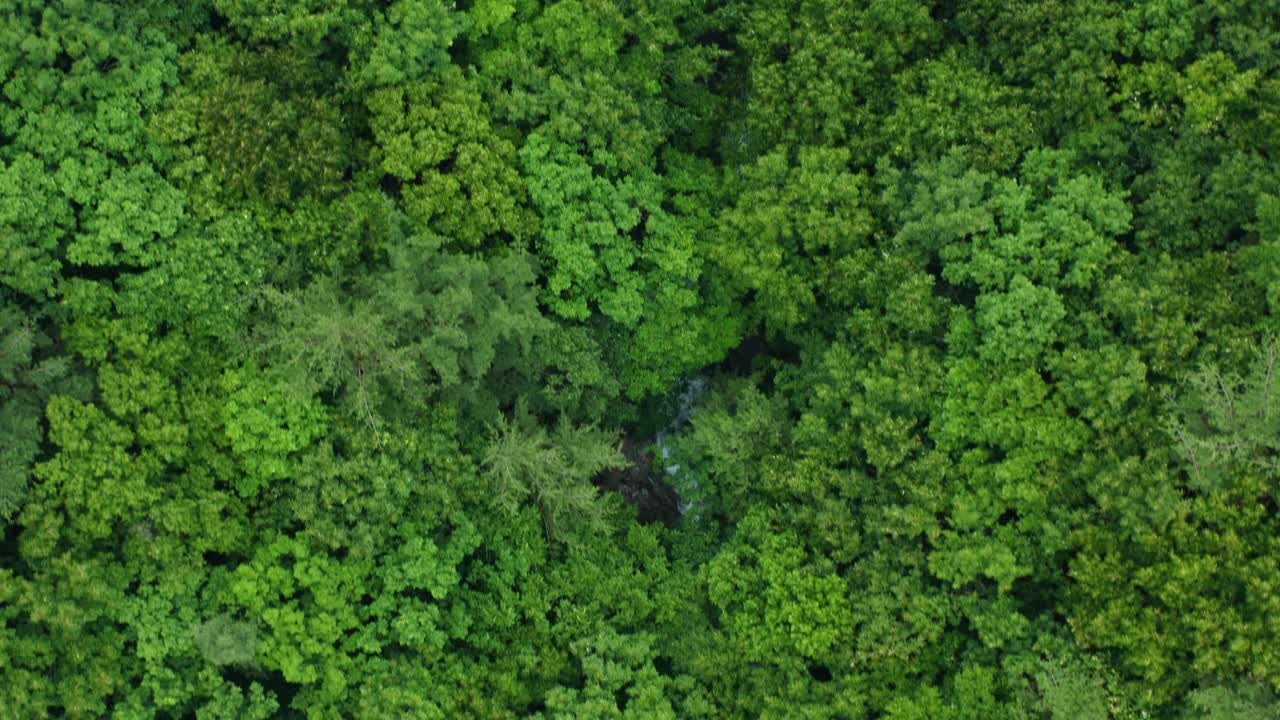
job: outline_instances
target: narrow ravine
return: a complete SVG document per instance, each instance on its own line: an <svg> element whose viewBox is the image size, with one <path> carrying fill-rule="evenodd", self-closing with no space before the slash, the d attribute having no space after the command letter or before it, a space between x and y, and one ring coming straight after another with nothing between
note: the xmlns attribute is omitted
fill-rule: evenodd
<svg viewBox="0 0 1280 720"><path fill-rule="evenodd" d="M693 507L692 496L696 495L700 489L697 480L682 469L680 465L672 461L670 443L673 437L681 431L691 418L694 406L707 386L706 376L700 375L687 381L684 390L680 393L676 414L665 428L657 433L655 440L659 461L663 471L668 478L667 482L677 490L679 515L686 516ZM678 494L683 489L684 495Z"/></svg>
<svg viewBox="0 0 1280 720"><path fill-rule="evenodd" d="M635 505L641 523L659 522L672 527L691 511L696 515L693 498L699 490L696 482L673 458L672 441L687 426L697 401L708 385L707 377L699 375L683 382L672 416L650 440L626 435L622 440L622 451L628 462L626 466L605 472L594 480L601 489L616 491L629 503ZM687 497L682 497L679 490L684 490Z"/></svg>

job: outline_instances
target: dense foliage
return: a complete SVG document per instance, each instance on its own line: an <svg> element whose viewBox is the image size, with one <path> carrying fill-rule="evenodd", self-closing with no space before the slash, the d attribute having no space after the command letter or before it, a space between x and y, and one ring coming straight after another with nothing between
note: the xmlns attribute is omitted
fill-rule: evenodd
<svg viewBox="0 0 1280 720"><path fill-rule="evenodd" d="M1280 708L1280 6L1273 0L871 0L0 0L0 718L881 718L885 720L1278 720Z"/></svg>

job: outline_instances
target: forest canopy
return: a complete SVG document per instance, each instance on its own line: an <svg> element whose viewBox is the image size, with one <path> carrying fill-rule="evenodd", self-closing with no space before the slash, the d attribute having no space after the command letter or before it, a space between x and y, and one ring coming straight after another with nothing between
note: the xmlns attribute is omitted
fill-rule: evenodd
<svg viewBox="0 0 1280 720"><path fill-rule="evenodd" d="M546 0L0 0L0 718L166 719L389 718L1004 720L1280 720L1280 5L1274 0Z"/></svg>

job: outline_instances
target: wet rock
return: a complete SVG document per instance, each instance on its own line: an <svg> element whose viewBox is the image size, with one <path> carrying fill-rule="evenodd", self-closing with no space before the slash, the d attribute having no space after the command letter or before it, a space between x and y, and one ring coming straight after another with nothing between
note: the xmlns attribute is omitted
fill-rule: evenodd
<svg viewBox="0 0 1280 720"><path fill-rule="evenodd" d="M679 495L665 480L666 476L656 464L647 444L630 437L624 437L622 449L628 463L625 467L606 471L595 478L596 485L604 490L620 493L626 502L636 506L640 522L645 523L661 522L672 528L679 520L681 505Z"/></svg>

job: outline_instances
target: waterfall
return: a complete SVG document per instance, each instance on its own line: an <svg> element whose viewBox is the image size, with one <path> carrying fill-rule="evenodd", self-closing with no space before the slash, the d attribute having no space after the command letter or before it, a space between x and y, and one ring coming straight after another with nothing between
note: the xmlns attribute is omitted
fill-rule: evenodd
<svg viewBox="0 0 1280 720"><path fill-rule="evenodd" d="M704 376L700 375L687 381L678 399L677 412L668 425L656 435L655 442L659 455L658 459L664 471L677 491L684 490L679 502L679 511L682 516L688 513L692 506L692 501L683 496L691 490L695 493L700 489L696 479L691 477L681 477L681 466L677 463L671 463L669 439L683 428L690 418L694 405L706 387L707 381Z"/></svg>

